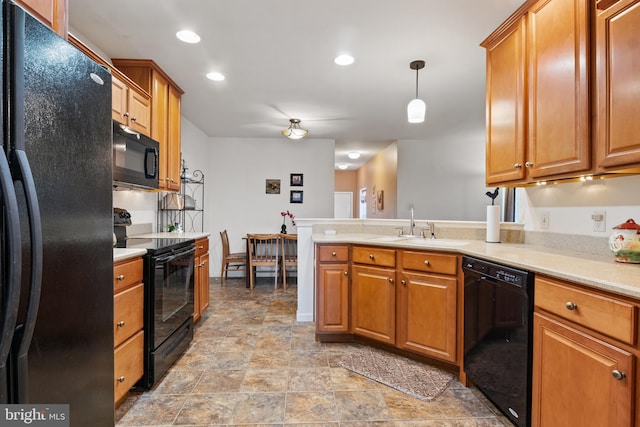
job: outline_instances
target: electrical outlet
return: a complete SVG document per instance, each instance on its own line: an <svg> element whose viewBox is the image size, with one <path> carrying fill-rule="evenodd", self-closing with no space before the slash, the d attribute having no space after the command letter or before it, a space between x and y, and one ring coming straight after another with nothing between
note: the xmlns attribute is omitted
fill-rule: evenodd
<svg viewBox="0 0 640 427"><path fill-rule="evenodd" d="M606 230L606 213L607 212L598 210L599 211L593 211L591 216L593 228L593 231L598 232L605 232Z"/></svg>
<svg viewBox="0 0 640 427"><path fill-rule="evenodd" d="M541 211L540 222L540 228L543 229L548 229L549 227L550 216L549 211L543 211L542 213Z"/></svg>

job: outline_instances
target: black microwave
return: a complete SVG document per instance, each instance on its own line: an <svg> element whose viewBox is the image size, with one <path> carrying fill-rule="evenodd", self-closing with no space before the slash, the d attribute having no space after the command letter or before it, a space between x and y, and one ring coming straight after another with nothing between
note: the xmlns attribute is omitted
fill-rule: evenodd
<svg viewBox="0 0 640 427"><path fill-rule="evenodd" d="M136 132L114 120L113 123L113 180L115 186L122 186L131 188L150 189L157 189L159 186L159 146L158 142L142 134Z"/></svg>

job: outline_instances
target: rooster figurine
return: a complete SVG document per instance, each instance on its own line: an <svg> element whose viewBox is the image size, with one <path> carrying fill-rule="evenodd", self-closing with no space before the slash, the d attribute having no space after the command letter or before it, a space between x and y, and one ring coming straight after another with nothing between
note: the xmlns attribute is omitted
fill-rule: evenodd
<svg viewBox="0 0 640 427"><path fill-rule="evenodd" d="M490 199L491 197L492 205L493 207L495 200L497 197L499 193L499 187L496 187L494 191L492 192L488 191L485 193Z"/></svg>

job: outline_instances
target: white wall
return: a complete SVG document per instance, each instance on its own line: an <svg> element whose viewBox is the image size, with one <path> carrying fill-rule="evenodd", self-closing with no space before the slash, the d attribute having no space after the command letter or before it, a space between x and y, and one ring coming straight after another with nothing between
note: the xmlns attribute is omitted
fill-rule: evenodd
<svg viewBox="0 0 640 427"><path fill-rule="evenodd" d="M205 173L206 202L205 207L205 231L210 231L210 275L214 277L220 275L221 253L219 232L228 229L231 251L241 251L245 249L242 237L248 233L279 233L283 218L280 213L289 209L296 217L333 217L335 140L309 139L294 141L283 138L263 139L229 138L207 138L183 118L183 155L189 167L202 169ZM266 194L265 179L281 179L281 194ZM290 173L303 173L303 187L290 187ZM290 204L290 189L303 191L303 204ZM289 232L297 232L287 217L286 221Z"/></svg>
<svg viewBox="0 0 640 427"><path fill-rule="evenodd" d="M518 189L517 193L518 207L520 213L518 221L525 223L525 231L537 231L605 237L609 237L613 227L631 218L638 222L640 218L640 176L629 176L599 180L532 187ZM594 210L604 211L606 217L605 232L593 232L591 216ZM542 229L541 214L546 211L549 215L549 229Z"/></svg>
<svg viewBox="0 0 640 427"><path fill-rule="evenodd" d="M397 193L397 218L409 218L410 203L414 205L415 217L420 219L484 221L486 216L486 206L492 202L485 194L485 141L484 126L475 131L466 133L453 132L437 140L398 140Z"/></svg>

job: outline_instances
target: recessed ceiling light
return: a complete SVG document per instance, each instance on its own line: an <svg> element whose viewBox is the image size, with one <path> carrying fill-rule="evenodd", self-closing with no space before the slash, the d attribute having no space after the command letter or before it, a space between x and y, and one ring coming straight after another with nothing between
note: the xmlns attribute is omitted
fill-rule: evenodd
<svg viewBox="0 0 640 427"><path fill-rule="evenodd" d="M353 151L348 153L348 157L351 159L357 159L362 155L358 152Z"/></svg>
<svg viewBox="0 0 640 427"><path fill-rule="evenodd" d="M206 77L214 81L221 81L225 80L225 76L221 73L217 72L209 72L211 73L207 73Z"/></svg>
<svg viewBox="0 0 640 427"><path fill-rule="evenodd" d="M339 164L337 165L339 169L344 170L348 168L348 164Z"/></svg>
<svg viewBox="0 0 640 427"><path fill-rule="evenodd" d="M181 30L176 33L176 37L180 40L186 43L198 43L201 39L199 35L189 30Z"/></svg>
<svg viewBox="0 0 640 427"><path fill-rule="evenodd" d="M354 62L354 58L353 57L349 55L343 54L344 55L340 55L334 59L334 62L339 65L350 65Z"/></svg>

